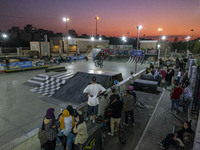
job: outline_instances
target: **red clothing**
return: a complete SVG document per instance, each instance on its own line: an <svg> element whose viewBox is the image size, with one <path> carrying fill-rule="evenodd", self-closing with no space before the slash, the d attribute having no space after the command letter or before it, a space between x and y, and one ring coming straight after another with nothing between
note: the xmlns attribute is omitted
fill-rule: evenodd
<svg viewBox="0 0 200 150"><path fill-rule="evenodd" d="M181 93L182 95L182 89L179 87L175 87L172 93L171 98L172 99L179 100L180 98Z"/></svg>

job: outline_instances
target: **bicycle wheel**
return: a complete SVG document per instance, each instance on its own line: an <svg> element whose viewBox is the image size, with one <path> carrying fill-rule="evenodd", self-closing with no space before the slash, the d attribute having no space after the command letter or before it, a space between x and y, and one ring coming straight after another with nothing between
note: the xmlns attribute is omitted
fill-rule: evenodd
<svg viewBox="0 0 200 150"><path fill-rule="evenodd" d="M98 67L99 67L99 61L95 61L95 66Z"/></svg>
<svg viewBox="0 0 200 150"><path fill-rule="evenodd" d="M100 68L103 68L103 63L101 63L100 66Z"/></svg>
<svg viewBox="0 0 200 150"><path fill-rule="evenodd" d="M118 136L121 143L124 144L126 143L127 139L126 135L124 131L120 129L118 133Z"/></svg>

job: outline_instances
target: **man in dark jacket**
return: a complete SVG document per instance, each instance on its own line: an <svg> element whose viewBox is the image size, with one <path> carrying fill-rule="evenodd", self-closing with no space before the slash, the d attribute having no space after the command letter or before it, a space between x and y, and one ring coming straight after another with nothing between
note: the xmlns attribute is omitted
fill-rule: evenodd
<svg viewBox="0 0 200 150"><path fill-rule="evenodd" d="M119 126L119 124L121 119L121 112L123 107L123 103L120 101L119 96L115 96L115 97L114 101L110 104L111 110L111 114L112 112L111 117L110 124L111 132L108 133L108 135L113 136L114 134L114 127L116 122Z"/></svg>
<svg viewBox="0 0 200 150"><path fill-rule="evenodd" d="M126 90L126 95L124 99L125 116L125 125L128 126L128 118L130 114L132 125L135 125L134 120L134 111L136 100L131 94L130 96L130 90Z"/></svg>
<svg viewBox="0 0 200 150"><path fill-rule="evenodd" d="M169 69L168 69L166 74L165 77L165 88L166 90L168 85L169 87L170 83L170 80L172 76L172 75Z"/></svg>

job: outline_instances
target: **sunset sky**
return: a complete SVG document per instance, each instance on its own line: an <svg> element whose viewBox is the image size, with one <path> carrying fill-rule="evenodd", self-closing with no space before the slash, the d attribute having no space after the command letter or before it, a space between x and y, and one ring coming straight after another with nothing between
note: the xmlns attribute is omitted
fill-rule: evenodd
<svg viewBox="0 0 200 150"><path fill-rule="evenodd" d="M191 35L191 29L194 29L194 35L200 36L200 0L0 0L0 30L6 30L14 26L18 26L22 28L27 24L31 24L37 28L42 28L56 32L60 32L65 33L65 25L61 19L65 16L70 18L68 25L70 29L75 29L79 35L83 33L86 33L90 35L95 34L95 17L99 15L100 19L98 22L98 32L100 35L113 36L120 36L124 35L127 36L128 31L130 37L136 37L137 33L136 26L140 24L143 26L140 35L152 36L156 36L159 34L158 29L159 27L163 28L162 35Z"/></svg>

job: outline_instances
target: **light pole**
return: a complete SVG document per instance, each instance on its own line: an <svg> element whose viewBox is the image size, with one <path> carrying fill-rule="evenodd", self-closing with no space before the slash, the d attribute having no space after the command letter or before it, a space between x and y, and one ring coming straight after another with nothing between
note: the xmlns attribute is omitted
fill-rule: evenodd
<svg viewBox="0 0 200 150"><path fill-rule="evenodd" d="M187 42L187 49L188 51L188 46L190 38L190 36L188 36L185 38Z"/></svg>
<svg viewBox="0 0 200 150"><path fill-rule="evenodd" d="M159 42L160 40L161 36L161 32L164 30L162 28L158 28L159 34Z"/></svg>
<svg viewBox="0 0 200 150"><path fill-rule="evenodd" d="M192 34L191 39L192 41L193 39L193 35L194 29L191 29Z"/></svg>
<svg viewBox="0 0 200 150"><path fill-rule="evenodd" d="M124 36L122 37L123 45L123 51L124 49L124 42L126 42L126 37Z"/></svg>
<svg viewBox="0 0 200 150"><path fill-rule="evenodd" d="M138 32L137 43L136 57L135 68L135 75L137 72L137 59L138 55L139 43L139 30L143 28L142 27L141 25L137 26L136 27Z"/></svg>
<svg viewBox="0 0 200 150"><path fill-rule="evenodd" d="M4 40L5 44L4 44L6 47L6 39L8 38L7 34L3 33L5 34L2 34L2 36ZM3 46L3 45L2 44L2 46Z"/></svg>
<svg viewBox="0 0 200 150"><path fill-rule="evenodd" d="M161 32L164 30L162 28L158 28L159 33L158 44L160 44L161 38ZM160 49L158 50L160 51ZM158 53L160 54L160 52Z"/></svg>
<svg viewBox="0 0 200 150"><path fill-rule="evenodd" d="M97 22L99 19L98 15L96 18L95 16L96 24L96 37L97 35Z"/></svg>
<svg viewBox="0 0 200 150"><path fill-rule="evenodd" d="M67 57L69 57L69 53L68 42L68 34L67 23L69 20L69 18L64 17L63 20L66 24L66 38L67 44L66 42L67 46L67 50L66 48L67 53Z"/></svg>
<svg viewBox="0 0 200 150"><path fill-rule="evenodd" d="M95 38L93 36L89 39L92 41L92 48L94 48L94 42Z"/></svg>
<svg viewBox="0 0 200 150"><path fill-rule="evenodd" d="M161 37L163 44L162 48L163 46L163 50L165 50L165 57L166 59L166 55L165 44L166 36L163 36ZM160 57L160 56L159 55L159 57Z"/></svg>

